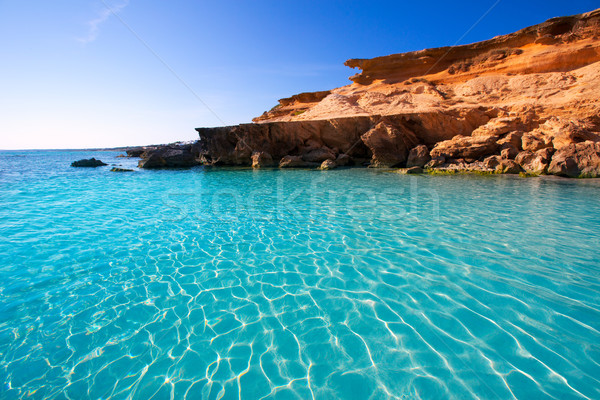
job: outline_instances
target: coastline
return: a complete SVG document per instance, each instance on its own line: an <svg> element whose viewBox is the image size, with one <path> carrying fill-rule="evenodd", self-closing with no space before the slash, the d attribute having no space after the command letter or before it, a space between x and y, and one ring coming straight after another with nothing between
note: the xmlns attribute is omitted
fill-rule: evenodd
<svg viewBox="0 0 600 400"><path fill-rule="evenodd" d="M106 148L0 150L0 399L334 399L345 400L434 399L600 399L600 9L588 13L558 18L482 42L348 61L344 65L359 69L346 86L290 96L249 123L195 129L197 139L170 143ZM65 146L167 141L190 136L193 120L225 124L267 108L273 90L294 91L338 72L330 63L348 49L376 56L417 37L410 49L445 43L486 4L347 4L253 3L143 4L121 0L94 6L99 15L88 23L92 40L75 47L65 42L85 10L64 3L34 8L16 3L7 8L11 59L8 63L6 146ZM497 35L499 26L523 26L557 13L580 12L590 5L546 4L521 6L496 3L465 33ZM191 93L178 92L174 76Z"/></svg>
<svg viewBox="0 0 600 400"><path fill-rule="evenodd" d="M468 45L392 55L368 60L349 60L346 65L363 70L351 78L353 84L335 89L311 93L304 93L280 100L278 105L247 124L210 128L197 128L199 141L126 149L127 156L141 158L139 168L181 168L195 165L332 169L349 165L376 168L404 168L410 173L458 173L554 175L576 178L600 177L600 57L600 9L585 14L556 18L511 34Z"/></svg>

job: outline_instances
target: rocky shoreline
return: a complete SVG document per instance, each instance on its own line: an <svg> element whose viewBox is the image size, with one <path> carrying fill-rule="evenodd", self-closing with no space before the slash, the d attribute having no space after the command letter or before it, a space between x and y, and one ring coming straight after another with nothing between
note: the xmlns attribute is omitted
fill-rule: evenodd
<svg viewBox="0 0 600 400"><path fill-rule="evenodd" d="M278 105L249 124L212 128L198 128L199 140L195 142L129 149L127 155L141 157L140 168L182 168L196 165L331 169L341 166L365 166L377 168L403 168L415 172L424 171L444 173L470 172L538 175L547 174L571 177L600 177L600 12L596 10L590 13L553 19L541 24L483 42L450 48L432 49L365 60L349 60L345 65L361 68L362 72L352 77L352 85L331 90L297 95L281 100Z"/></svg>
<svg viewBox="0 0 600 400"><path fill-rule="evenodd" d="M194 143L176 144L128 149L127 156L140 157L139 168L185 168L199 165L228 166L332 169L341 166L354 166L386 168L410 168L417 167L430 172L473 172L538 175L548 174L570 177L600 177L600 138L598 121L592 119L578 123L553 117L541 124L534 120L526 121L520 116L503 115L500 110L480 110L462 116L437 114L389 117L362 117L315 121L264 123L214 128L198 128L200 140ZM467 131L470 123L487 118L488 122L480 125L467 136L459 133L450 139L427 130L427 126L453 122Z"/></svg>

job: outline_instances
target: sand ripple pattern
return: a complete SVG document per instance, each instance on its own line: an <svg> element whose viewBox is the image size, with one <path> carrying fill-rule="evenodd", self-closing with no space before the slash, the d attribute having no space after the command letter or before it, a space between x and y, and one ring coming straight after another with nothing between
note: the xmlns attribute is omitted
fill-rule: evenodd
<svg viewBox="0 0 600 400"><path fill-rule="evenodd" d="M412 177L372 170L298 171L204 170L111 173L106 170L70 170L67 163L86 154L58 153L2 152L0 158L0 398L71 399L600 399L600 182L500 177ZM108 153L99 157L117 163L128 163Z"/></svg>

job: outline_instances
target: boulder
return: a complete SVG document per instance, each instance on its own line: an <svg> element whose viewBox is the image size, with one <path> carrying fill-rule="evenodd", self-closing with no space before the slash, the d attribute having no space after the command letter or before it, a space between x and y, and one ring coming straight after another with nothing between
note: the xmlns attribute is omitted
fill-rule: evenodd
<svg viewBox="0 0 600 400"><path fill-rule="evenodd" d="M502 161L501 157L497 155L493 155L488 157L484 159L483 164L486 168L493 170L494 170L500 165Z"/></svg>
<svg viewBox="0 0 600 400"><path fill-rule="evenodd" d="M517 130L520 124L520 120L515 117L503 117L492 119L485 124L477 128L473 131L471 136L476 137L482 137L493 136L497 138L510 132Z"/></svg>
<svg viewBox="0 0 600 400"><path fill-rule="evenodd" d="M138 162L138 167L141 168L151 169L162 168L166 166L165 160L157 153L150 154L145 154L146 158L144 158Z"/></svg>
<svg viewBox="0 0 600 400"><path fill-rule="evenodd" d="M406 164L407 168L416 167L414 166L423 168L431 159L429 150L426 145L419 145L410 150Z"/></svg>
<svg viewBox="0 0 600 400"><path fill-rule="evenodd" d="M509 133L497 142L501 147L506 148L507 145L511 145L519 150L521 150L523 132L518 131L514 131Z"/></svg>
<svg viewBox="0 0 600 400"><path fill-rule="evenodd" d="M361 136L363 143L371 150L372 154L371 165L375 167L392 167L400 165L407 161L409 150L413 148L419 142L413 132L403 126L395 126L383 119L377 125Z"/></svg>
<svg viewBox="0 0 600 400"><path fill-rule="evenodd" d="M574 143L579 143L585 141L600 142L600 136L598 133L590 132L581 127L576 125L572 121L567 127L559 132L552 140L553 147L556 149L559 149Z"/></svg>
<svg viewBox="0 0 600 400"><path fill-rule="evenodd" d="M252 167L255 168L271 167L276 165L273 160L270 154L266 152L254 152L252 155Z"/></svg>
<svg viewBox="0 0 600 400"><path fill-rule="evenodd" d="M446 158L442 156L435 156L437 157L432 157L431 159L425 166L426 169L430 169L439 167L445 164L446 160Z"/></svg>
<svg viewBox="0 0 600 400"><path fill-rule="evenodd" d="M336 158L335 154L329 149L325 147L321 147L323 148L318 148L310 151L302 155L302 159L307 162L321 163L326 160L335 160Z"/></svg>
<svg viewBox="0 0 600 400"><path fill-rule="evenodd" d="M600 142L586 141L586 142L571 144L555 151L548 169L548 173L568 177L600 177Z"/></svg>
<svg viewBox="0 0 600 400"><path fill-rule="evenodd" d="M533 152L546 148L552 147L556 149L560 149L569 145L586 141L592 141L596 142L600 141L600 135L589 130L587 124L583 121L575 119L570 121L559 117L551 117L538 127L530 132L524 134L522 138L522 150Z"/></svg>
<svg viewBox="0 0 600 400"><path fill-rule="evenodd" d="M527 133L523 134L522 139L522 143L521 148L526 151L534 152L541 149L552 147L552 138L544 134L537 130Z"/></svg>
<svg viewBox="0 0 600 400"><path fill-rule="evenodd" d="M326 159L328 160L323 161L319 168L319 169L324 170L329 170L334 169L337 167L336 162L330 159Z"/></svg>
<svg viewBox="0 0 600 400"><path fill-rule="evenodd" d="M559 117L551 117L536 129L534 132L543 134L551 143L556 150L567 146L571 144L587 141L600 141L600 135L589 130L585 122L575 119L571 119L567 120Z"/></svg>
<svg viewBox="0 0 600 400"><path fill-rule="evenodd" d="M501 147L501 158L506 159L513 159L517 156L519 152L518 148L513 145L509 143L505 144Z"/></svg>
<svg viewBox="0 0 600 400"><path fill-rule="evenodd" d="M489 168L485 166L484 162L478 161L472 162L468 162L462 158L457 160L451 160L438 168L432 168L433 172L434 171L445 173L480 172L484 172L489 173L494 172L494 169Z"/></svg>
<svg viewBox="0 0 600 400"><path fill-rule="evenodd" d="M72 167L84 167L93 168L101 166L105 166L108 165L100 160L93 158L89 159L84 159L76 161L72 163L71 164Z"/></svg>
<svg viewBox="0 0 600 400"><path fill-rule="evenodd" d="M549 165L551 161L552 153L552 149L546 148L536 152L524 151L519 153L515 159L515 160L521 167L526 173L535 174L545 174Z"/></svg>
<svg viewBox="0 0 600 400"><path fill-rule="evenodd" d="M520 166L513 160L507 159L501 159L500 164L496 167L495 171L496 173L507 174L518 174L523 171L522 170Z"/></svg>
<svg viewBox="0 0 600 400"><path fill-rule="evenodd" d="M441 157L456 159L462 158L467 159L479 159L486 156L492 155L497 152L498 146L497 141L495 136L481 136L475 137L458 135L451 139L437 143L430 153L432 158Z"/></svg>

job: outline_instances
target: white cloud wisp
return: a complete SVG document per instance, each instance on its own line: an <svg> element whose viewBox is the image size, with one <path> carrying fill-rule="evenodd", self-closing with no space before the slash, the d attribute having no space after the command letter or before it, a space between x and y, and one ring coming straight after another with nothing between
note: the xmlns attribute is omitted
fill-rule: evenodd
<svg viewBox="0 0 600 400"><path fill-rule="evenodd" d="M100 31L100 26L110 18L113 14L122 10L129 4L129 0L124 0L121 3L111 7L103 1L102 2L105 7L97 16L97 17L87 22L88 27L89 27L87 35L84 37L78 38L78 41L85 44L92 42L97 39Z"/></svg>

